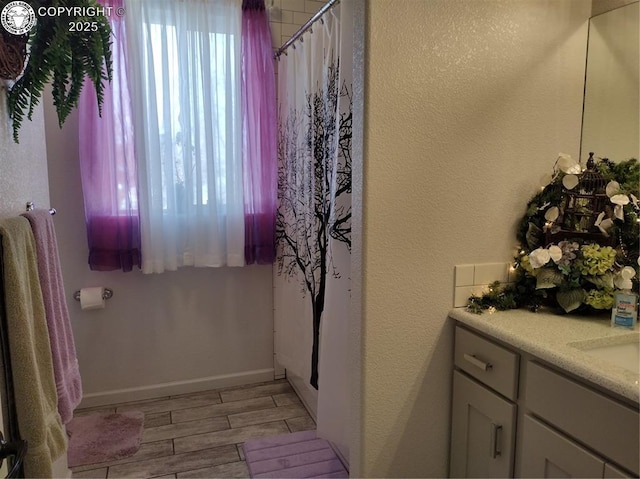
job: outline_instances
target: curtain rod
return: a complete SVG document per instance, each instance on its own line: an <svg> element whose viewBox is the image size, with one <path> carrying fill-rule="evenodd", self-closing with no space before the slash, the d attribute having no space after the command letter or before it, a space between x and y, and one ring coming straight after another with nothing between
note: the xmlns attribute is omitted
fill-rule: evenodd
<svg viewBox="0 0 640 479"><path fill-rule="evenodd" d="M276 59L291 45L301 36L321 17L330 9L336 4L340 2L340 0L329 0L320 10L297 31L294 34L294 35L277 50L274 56Z"/></svg>

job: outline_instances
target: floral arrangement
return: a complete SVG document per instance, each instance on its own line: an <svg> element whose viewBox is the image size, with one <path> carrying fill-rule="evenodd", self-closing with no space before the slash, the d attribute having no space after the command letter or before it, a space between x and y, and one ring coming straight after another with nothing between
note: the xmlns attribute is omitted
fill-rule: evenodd
<svg viewBox="0 0 640 479"><path fill-rule="evenodd" d="M542 305L560 306L565 313L610 310L614 304L615 292L631 282L633 289L638 290L640 210L640 166L635 158L618 164L604 158L596 163L591 156L585 170L570 155L560 154L555 166L551 182L530 200L517 232L520 247L513 266L517 272L515 283L503 288L495 282L482 297L473 296L469 299L468 310L479 313L487 309L507 309L527 307L535 311ZM595 178L601 186L590 191L586 184Z"/></svg>

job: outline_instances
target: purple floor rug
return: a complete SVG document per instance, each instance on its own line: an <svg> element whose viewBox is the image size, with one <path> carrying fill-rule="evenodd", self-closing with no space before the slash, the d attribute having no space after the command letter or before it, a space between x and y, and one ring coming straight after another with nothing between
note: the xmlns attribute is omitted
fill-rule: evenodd
<svg viewBox="0 0 640 479"><path fill-rule="evenodd" d="M316 437L316 431L304 431L285 435L268 437L245 442L243 446L246 461L251 478L349 478L348 473L328 442Z"/></svg>
<svg viewBox="0 0 640 479"><path fill-rule="evenodd" d="M144 413L136 411L116 414L96 414L74 417L67 425L67 432L69 436L68 455L68 463L69 467L113 461L131 456L137 452L140 446L144 419Z"/></svg>

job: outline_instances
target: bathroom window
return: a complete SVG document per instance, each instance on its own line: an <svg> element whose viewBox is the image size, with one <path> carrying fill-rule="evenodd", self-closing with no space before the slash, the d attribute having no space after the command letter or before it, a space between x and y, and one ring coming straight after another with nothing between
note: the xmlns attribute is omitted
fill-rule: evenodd
<svg viewBox="0 0 640 479"><path fill-rule="evenodd" d="M179 51L178 33L175 26L153 23L143 32L145 43L158 46L145 51L144 65L145 73L154 85L149 94L157 107L157 120L160 149L159 163L155 165L162 176L162 208L166 211L174 207L179 211L184 210L186 203L192 206L207 205L210 200L209 182L212 181L212 200L226 205L226 160L227 156L226 133L228 121L226 110L234 104L227 105L227 94L231 97L235 94L233 90L227 93L227 87L234 84L233 80L236 75L232 65L227 68L225 55L235 38L224 33L195 34L201 37L192 47L186 79L175 72L171 66L179 66L182 60ZM206 80L211 82L211 89L204 88ZM169 69L154 66L168 64ZM211 63L202 60L207 57ZM228 84L227 75L232 80Z"/></svg>
<svg viewBox="0 0 640 479"><path fill-rule="evenodd" d="M272 263L275 252L276 152L275 91L271 39L265 10L248 1L246 7L237 0L97 0L103 5L109 2L126 9L126 15L111 17L114 80L106 91L101 117L93 94L81 97L81 165L91 269L128 271L139 265L144 272L160 272L184 266L240 266L255 263Z"/></svg>
<svg viewBox="0 0 640 479"><path fill-rule="evenodd" d="M177 2L173 0L131 0L127 9L127 22L131 60L134 123L139 176L143 258L143 272L158 272L186 265L204 266L243 265L244 226L241 113L240 109L241 11L239 3L233 0L191 1Z"/></svg>

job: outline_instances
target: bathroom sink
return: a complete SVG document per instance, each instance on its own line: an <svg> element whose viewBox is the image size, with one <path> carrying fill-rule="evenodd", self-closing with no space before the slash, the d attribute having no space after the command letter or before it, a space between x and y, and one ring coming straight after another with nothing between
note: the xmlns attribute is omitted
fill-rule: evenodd
<svg viewBox="0 0 640 479"><path fill-rule="evenodd" d="M618 336L579 342L568 344L592 356L602 359L602 360L626 369L636 374L640 375L640 334L636 333L631 333Z"/></svg>

